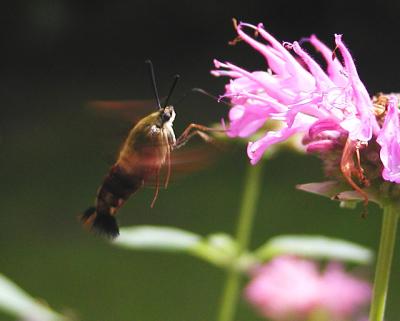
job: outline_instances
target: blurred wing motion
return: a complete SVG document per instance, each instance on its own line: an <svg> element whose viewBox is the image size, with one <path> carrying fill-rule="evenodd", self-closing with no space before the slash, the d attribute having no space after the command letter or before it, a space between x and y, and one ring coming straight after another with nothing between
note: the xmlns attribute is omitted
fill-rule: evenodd
<svg viewBox="0 0 400 321"><path fill-rule="evenodd" d="M101 114L104 114L108 117L112 116L122 120L128 120L134 123L138 122L142 117L147 115L149 111L153 109L157 104L154 99L149 99L145 100L118 100L114 101L110 100L97 100L89 101L86 105L90 108Z"/></svg>
<svg viewBox="0 0 400 321"><path fill-rule="evenodd" d="M183 178L193 173L209 168L212 164L216 162L221 153L220 152L221 149L211 146L211 144L204 145L196 144L195 146L191 146L183 149L174 150L170 156L171 175L168 178L168 169L166 164L161 169L159 180L159 188L167 188L168 184L164 182L174 182ZM157 184L156 177L150 177L144 184L146 187L157 188Z"/></svg>

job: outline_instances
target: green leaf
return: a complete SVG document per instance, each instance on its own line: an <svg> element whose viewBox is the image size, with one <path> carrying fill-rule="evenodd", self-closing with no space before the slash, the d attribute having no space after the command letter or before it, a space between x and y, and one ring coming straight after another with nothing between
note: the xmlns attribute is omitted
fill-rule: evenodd
<svg viewBox="0 0 400 321"><path fill-rule="evenodd" d="M208 236L207 235L206 241L208 245L209 246L214 248L229 255L234 256L237 254L237 245L235 240L229 235L225 233L216 233Z"/></svg>
<svg viewBox="0 0 400 321"><path fill-rule="evenodd" d="M364 201L364 199L362 195L361 195L356 191L351 190L353 191L344 191L340 193L336 196L337 199L341 201L356 203L359 202ZM377 192L374 188L370 187L372 188L364 188L363 190L367 193L368 197L368 200L374 202L379 205L381 205L381 201L379 200L379 196Z"/></svg>
<svg viewBox="0 0 400 321"><path fill-rule="evenodd" d="M338 194L344 191L348 190L348 186L340 182L334 181L325 181L323 182L309 183L296 185L296 188L303 191L331 198L335 198Z"/></svg>
<svg viewBox="0 0 400 321"><path fill-rule="evenodd" d="M275 256L288 254L319 259L325 259L352 262L362 264L367 264L371 262L373 258L373 254L371 250L365 247L345 240L330 238L324 236L290 235L285 235L272 238L265 244L255 251L255 256L262 261L270 259Z"/></svg>
<svg viewBox="0 0 400 321"><path fill-rule="evenodd" d="M115 245L134 250L149 250L166 252L185 253L196 257L206 261L214 265L223 267L231 264L237 255L236 250L237 249L235 241L229 235L222 233L212 234L206 237L202 237L194 233L173 227L149 226L134 226L136 227L122 228L120 232L120 236L112 243Z"/></svg>
<svg viewBox="0 0 400 321"><path fill-rule="evenodd" d="M0 310L5 312L18 318L24 319L46 321L56 321L67 320L63 316L55 312L48 307L36 300L10 280L1 274L0 275Z"/></svg>
<svg viewBox="0 0 400 321"><path fill-rule="evenodd" d="M349 190L349 186L343 182L331 181L327 181L323 182L301 184L297 185L296 188L303 191L331 198L331 199L343 202L351 202L342 207L352 206L350 208L354 208L358 202L360 202L364 200L363 196L358 192L353 190ZM379 195L380 193L373 187L369 187L362 190L367 193L369 200L378 204L381 205L381 201Z"/></svg>
<svg viewBox="0 0 400 321"><path fill-rule="evenodd" d="M120 235L112 244L131 249L140 250L153 250L177 252L184 252L196 246L202 239L202 237L194 233L172 227L150 226L133 226L135 227L121 228Z"/></svg>
<svg viewBox="0 0 400 321"><path fill-rule="evenodd" d="M197 257L201 258L217 266L224 267L228 266L233 265L235 260L237 256L237 245L234 239L230 235L223 233L217 233L209 235L205 238L194 247L190 251L190 253Z"/></svg>

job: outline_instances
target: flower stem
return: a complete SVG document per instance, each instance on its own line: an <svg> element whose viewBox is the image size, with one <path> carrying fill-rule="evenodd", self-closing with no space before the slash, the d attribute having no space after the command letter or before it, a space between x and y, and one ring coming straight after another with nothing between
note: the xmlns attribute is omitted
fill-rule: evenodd
<svg viewBox="0 0 400 321"><path fill-rule="evenodd" d="M399 216L397 211L398 207L391 205L386 205L384 209L380 240L379 250L377 259L374 284L373 295L370 312L369 321L383 321L384 317L386 298L388 290L392 259L393 257L396 235L397 225Z"/></svg>
<svg viewBox="0 0 400 321"><path fill-rule="evenodd" d="M262 162L260 162L255 166L249 166L246 173L244 188L244 192L238 219L236 236L238 247L238 257L246 251L249 243L254 218L256 210L257 201L259 196L261 181ZM228 271L224 290L222 298L218 317L218 321L232 321L234 317L236 307L239 295L241 276L239 271L235 267L231 267Z"/></svg>

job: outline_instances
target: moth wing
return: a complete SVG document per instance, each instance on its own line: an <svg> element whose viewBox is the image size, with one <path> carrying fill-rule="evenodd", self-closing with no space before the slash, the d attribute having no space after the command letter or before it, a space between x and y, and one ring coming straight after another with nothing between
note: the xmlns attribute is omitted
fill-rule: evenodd
<svg viewBox="0 0 400 321"><path fill-rule="evenodd" d="M217 161L220 155L220 151L216 150L216 148L205 144L200 144L197 146L190 146L180 149L171 151L170 156L170 176L168 180L173 183L191 174L208 168ZM159 187L161 188L165 187L165 182L168 176L168 160L166 159L165 163L160 167L159 178ZM150 187L157 187L157 179L156 172L145 181L145 186ZM148 165L152 164L151 159Z"/></svg>
<svg viewBox="0 0 400 321"><path fill-rule="evenodd" d="M139 99L137 100L94 100L86 102L86 107L95 111L102 115L109 117L113 117L118 119L125 120L135 123L145 116L154 111L158 108L155 99ZM162 100L166 99L162 96Z"/></svg>
<svg viewBox="0 0 400 321"><path fill-rule="evenodd" d="M118 100L114 101L110 100L96 100L90 101L85 105L89 108L104 116L116 118L129 121L135 123L139 121L142 117L148 114L152 111L156 110L156 104L155 100L149 99L147 100Z"/></svg>

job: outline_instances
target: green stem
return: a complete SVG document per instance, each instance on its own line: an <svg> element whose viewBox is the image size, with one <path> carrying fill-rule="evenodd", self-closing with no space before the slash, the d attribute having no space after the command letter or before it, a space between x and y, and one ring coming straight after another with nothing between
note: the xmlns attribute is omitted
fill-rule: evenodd
<svg viewBox="0 0 400 321"><path fill-rule="evenodd" d="M397 225L399 216L397 212L397 207L390 205L386 205L384 209L380 240L379 250L376 265L376 267L373 294L370 312L369 321L383 321L384 317L386 298L388 290L392 259L393 257L396 235Z"/></svg>
<svg viewBox="0 0 400 321"><path fill-rule="evenodd" d="M238 247L238 257L247 250L249 242L258 199L260 190L261 181L262 161L257 166L249 166L247 170L244 187L244 192L238 219L236 236ZM235 267L231 267L228 271L218 317L218 321L232 321L234 317L236 307L239 295L241 276L239 271Z"/></svg>

